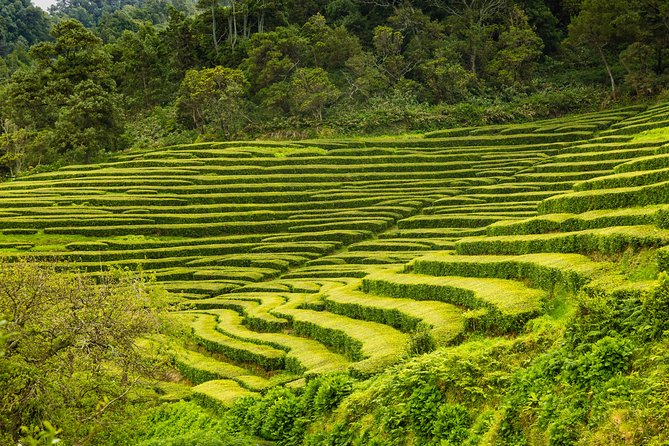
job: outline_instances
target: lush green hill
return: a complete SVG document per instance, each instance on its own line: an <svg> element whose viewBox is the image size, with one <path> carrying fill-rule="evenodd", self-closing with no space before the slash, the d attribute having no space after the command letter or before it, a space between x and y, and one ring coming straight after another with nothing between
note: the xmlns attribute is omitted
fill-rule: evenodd
<svg viewBox="0 0 669 446"><path fill-rule="evenodd" d="M667 265L669 193L669 104L645 109L635 107L522 125L453 129L411 138L217 143L167 147L160 150L127 152L98 165L74 165L0 184L0 250L7 259L28 256L47 262L66 262L93 274L114 265L150 272L175 304L173 319L191 328L188 338L152 339L165 347L196 401L228 412L256 435L285 444L299 444L306 430L309 444L573 444L662 444L666 441L663 399L667 397L666 351L666 309L658 271ZM332 388L331 405L313 411L314 395L325 395ZM283 386L306 390L301 397L276 387ZM353 378L332 379L332 372L342 372ZM355 389L334 414L329 411Z"/></svg>

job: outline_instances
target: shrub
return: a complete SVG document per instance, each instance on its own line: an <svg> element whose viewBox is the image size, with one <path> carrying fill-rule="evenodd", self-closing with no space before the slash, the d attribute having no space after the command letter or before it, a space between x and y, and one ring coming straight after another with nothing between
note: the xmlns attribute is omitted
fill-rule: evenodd
<svg viewBox="0 0 669 446"><path fill-rule="evenodd" d="M431 436L434 428L434 423L439 413L441 404L443 403L444 397L440 389L435 384L427 383L415 389L407 399L407 406L409 418L417 433L423 438Z"/></svg>
<svg viewBox="0 0 669 446"><path fill-rule="evenodd" d="M447 445L460 445L469 434L469 429L473 421L468 411L464 406L457 404L450 404L446 403L441 405L434 421L432 433L437 438Z"/></svg>
<svg viewBox="0 0 669 446"><path fill-rule="evenodd" d="M437 348L437 344L432 334L432 329L426 324L422 322L419 322L416 327L410 338L408 348L408 353L411 355L418 355L431 352Z"/></svg>

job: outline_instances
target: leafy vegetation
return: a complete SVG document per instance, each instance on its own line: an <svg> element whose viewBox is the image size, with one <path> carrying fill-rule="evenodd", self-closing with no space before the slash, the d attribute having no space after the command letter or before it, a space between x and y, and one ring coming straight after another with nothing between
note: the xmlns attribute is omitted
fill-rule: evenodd
<svg viewBox="0 0 669 446"><path fill-rule="evenodd" d="M26 261L11 263L3 261L0 267L0 311L7 318L3 328L3 355L0 361L2 379L2 408L0 422L3 443L11 444L24 434L33 434L31 426L36 426L39 437L57 435L46 420L67 430L70 438L92 436L109 422L123 416L127 402L142 378L151 376L154 363L135 344L136 337L159 329L159 310L148 289L131 275L119 272L98 276L98 283L80 275L59 273L53 267ZM43 421L45 430L40 432Z"/></svg>

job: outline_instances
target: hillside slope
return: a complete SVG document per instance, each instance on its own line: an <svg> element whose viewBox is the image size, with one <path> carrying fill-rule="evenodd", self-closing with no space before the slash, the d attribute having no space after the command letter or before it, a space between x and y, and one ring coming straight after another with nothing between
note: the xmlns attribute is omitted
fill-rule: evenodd
<svg viewBox="0 0 669 446"><path fill-rule="evenodd" d="M193 398L216 407L231 407L239 397L264 395L270 405L275 386L302 387L315 376L343 371L359 381L357 391L347 399L326 428L315 423L307 436L313 444L428 444L494 443L503 444L573 444L591 423L616 423L607 410L592 413L593 398L637 390L622 381L635 369L634 360L654 361L623 334L633 331L651 347L663 342L662 283L657 273L669 263L669 135L663 129L669 120L669 104L643 110L637 107L522 125L447 130L413 138L322 141L212 143L124 153L103 164L70 166L0 184L0 251L7 259L25 255L44 261L66 262L91 273L117 265L153 274L175 304L174 320L189 327L191 338L168 341L175 366L191 384ZM554 352L554 375L531 375L546 373L544 351ZM611 326L581 324L585 318L606 315ZM617 326L618 317L629 310L638 320ZM259 425L254 433L271 440L284 441ZM623 422L635 413L633 408L616 406ZM589 357L567 355L565 344ZM562 392L573 400L568 404L554 396ZM625 302L626 310L611 308L611 302ZM618 405L635 399L628 395L615 400ZM334 441L345 430L348 440ZM411 354L436 352L411 359ZM647 309L658 304L657 314Z"/></svg>

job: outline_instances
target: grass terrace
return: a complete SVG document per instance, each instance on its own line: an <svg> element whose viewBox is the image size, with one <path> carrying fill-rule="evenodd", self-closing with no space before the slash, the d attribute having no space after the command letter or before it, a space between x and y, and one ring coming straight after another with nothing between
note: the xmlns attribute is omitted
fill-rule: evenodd
<svg viewBox="0 0 669 446"><path fill-rule="evenodd" d="M9 260L26 257L80 269L93 275L110 268L130 268L155 278L154 287L166 291L175 305L171 318L187 335L147 340L167 352L194 400L211 407L227 407L240 397L264 393L276 386L299 387L314 376L341 371L359 378L372 376L408 359L420 334L426 332L435 346L448 348L475 340L518 337L556 308L555 300L574 301L576 293L638 293L653 286L658 270L639 268L639 274L622 275L619 265L642 252L665 269L669 260L669 106L644 109L637 107L525 124L449 129L411 137L269 142L205 143L126 152L100 164L66 166L54 171L23 176L0 184L0 255Z"/></svg>

